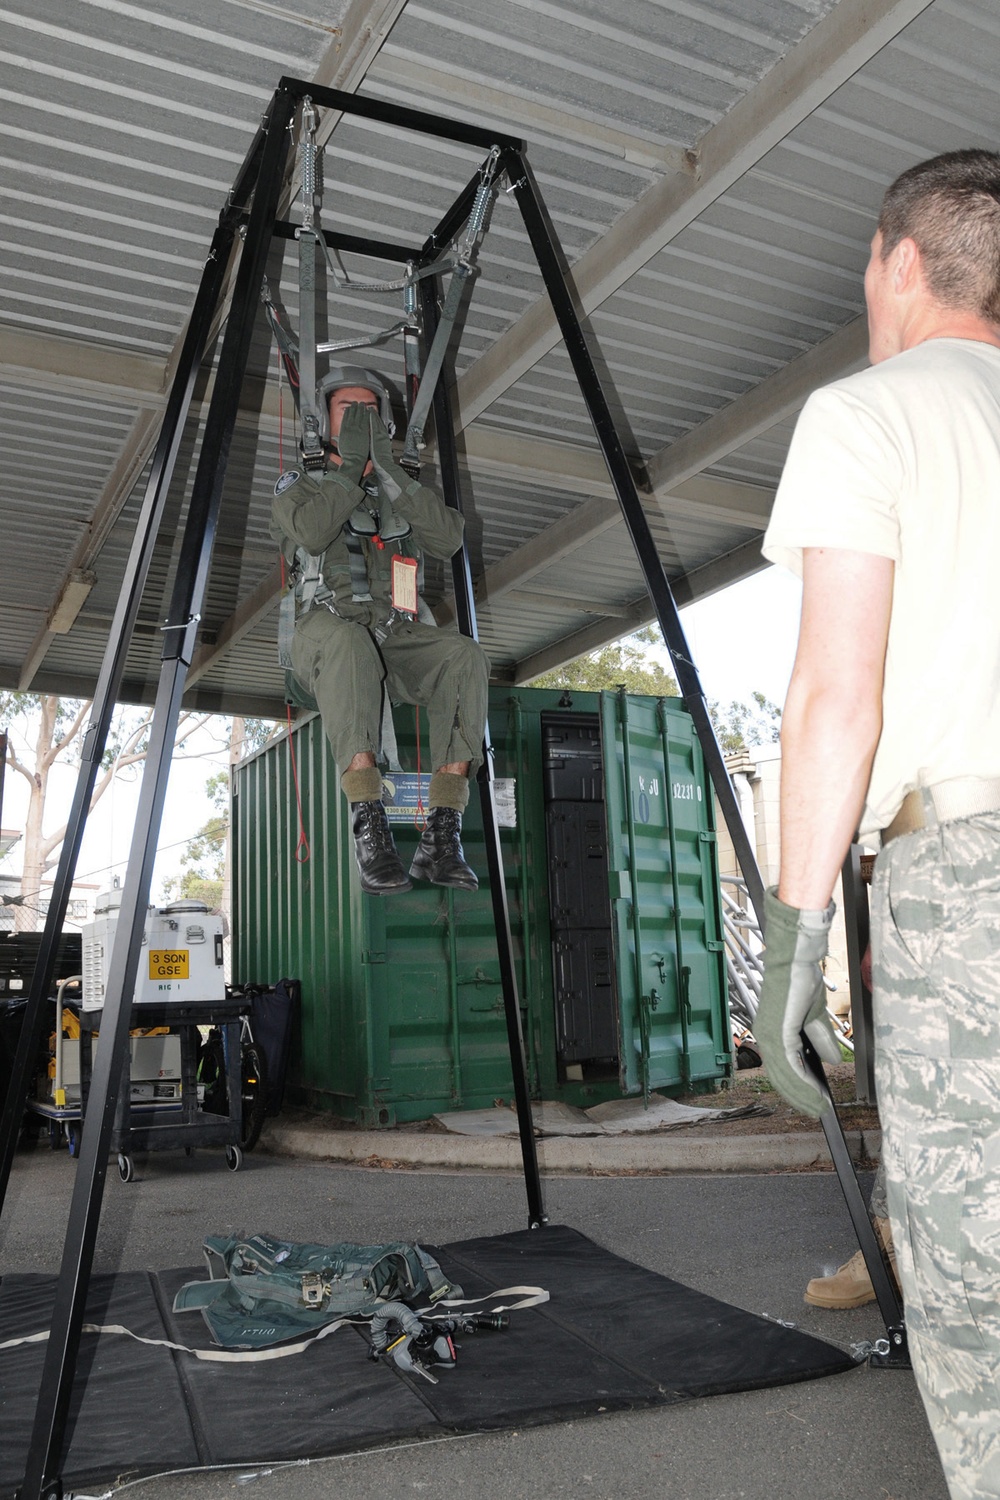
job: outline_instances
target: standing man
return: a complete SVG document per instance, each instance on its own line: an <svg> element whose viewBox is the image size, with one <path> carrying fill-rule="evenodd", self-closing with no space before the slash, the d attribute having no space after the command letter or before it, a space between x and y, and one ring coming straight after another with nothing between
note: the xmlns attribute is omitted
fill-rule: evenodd
<svg viewBox="0 0 1000 1500"><path fill-rule="evenodd" d="M436 628L419 595L423 554L447 560L461 547L465 520L433 490L407 477L394 460L388 426L391 416L387 389L377 372L354 366L333 368L319 387L319 403L327 418L328 465L321 472L295 468L281 475L275 486L272 526L279 537L294 592L297 616L290 654L295 677L316 700L352 813L356 855L363 891L382 896L408 890L413 877L464 890L476 890L478 879L465 860L461 842L462 815L469 798L469 780L481 763L487 708L489 661L478 643L454 630ZM375 760L380 741L383 690L391 698L427 708L433 774L429 788L427 822L408 874L396 850L382 800L382 779Z"/></svg>
<svg viewBox="0 0 1000 1500"><path fill-rule="evenodd" d="M877 1068L888 1198L915 1372L953 1498L1000 1497L1000 601L1000 154L967 149L938 157L906 171L885 193L865 280L872 367L812 395L797 424L765 542L765 556L799 571L804 584L800 638L782 723L781 882L767 897L765 979L757 1029L772 1081L800 1109L818 1115L822 1096L801 1060L802 1028L829 1062L838 1057L819 978L840 867L855 831L883 838L874 876L872 921Z"/></svg>

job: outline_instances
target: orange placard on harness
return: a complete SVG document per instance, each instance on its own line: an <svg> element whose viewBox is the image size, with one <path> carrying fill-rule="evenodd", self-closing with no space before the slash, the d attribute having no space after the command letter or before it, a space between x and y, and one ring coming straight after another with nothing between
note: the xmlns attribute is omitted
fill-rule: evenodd
<svg viewBox="0 0 1000 1500"><path fill-rule="evenodd" d="M417 584L417 559L395 555L392 560L391 590L393 607L398 610L415 615L418 607Z"/></svg>

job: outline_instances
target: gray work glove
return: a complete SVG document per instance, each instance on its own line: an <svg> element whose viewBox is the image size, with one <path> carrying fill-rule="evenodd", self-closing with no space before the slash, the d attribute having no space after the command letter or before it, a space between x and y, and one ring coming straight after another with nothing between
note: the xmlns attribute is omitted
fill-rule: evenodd
<svg viewBox="0 0 1000 1500"><path fill-rule="evenodd" d="M403 484L411 482L394 459L391 439L387 429L377 413L369 407L368 416L370 428L370 446L372 458L381 491L391 503L395 503L403 492Z"/></svg>
<svg viewBox="0 0 1000 1500"><path fill-rule="evenodd" d="M769 1079L778 1092L800 1112L819 1118L826 1098L802 1057L800 1032L804 1032L824 1062L839 1063L843 1058L827 1008L820 963L828 951L828 936L836 906L832 902L825 911L803 911L780 902L774 887L765 894L766 938L763 987L753 1031L762 1051Z"/></svg>
<svg viewBox="0 0 1000 1500"><path fill-rule="evenodd" d="M340 431L335 441L341 460L339 471L341 477L358 486L369 460L371 441L369 419L371 408L361 402L351 404L344 409Z"/></svg>

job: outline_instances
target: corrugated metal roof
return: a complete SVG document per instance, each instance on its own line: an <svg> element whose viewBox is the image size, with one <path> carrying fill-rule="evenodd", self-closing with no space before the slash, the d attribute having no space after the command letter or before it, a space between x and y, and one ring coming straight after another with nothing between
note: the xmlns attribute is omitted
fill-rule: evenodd
<svg viewBox="0 0 1000 1500"><path fill-rule="evenodd" d="M670 483L647 502L661 556L681 591L712 587L748 568L815 358L831 374L859 355L850 327L863 310L861 278L881 190L913 160L963 144L995 145L1000 22L988 0L911 0L908 12L886 0L626 0L611 13L596 0L564 6L545 0L409 0L292 0L177 0L155 7L112 0L16 0L0 9L0 396L0 585L5 606L0 685L84 689L96 676L135 524L153 415L163 408L164 371L186 323L213 225L266 102L282 74L347 85L362 94L521 135L584 303L637 470L671 475L675 443L685 475L702 474L698 499L671 500ZM480 580L481 633L499 674L520 677L643 618L643 588L566 354L542 326L543 287L513 198L500 194L455 363L473 572ZM482 152L345 116L326 151L326 226L418 246L469 178ZM239 430L204 620L205 649L271 573L276 559L267 524L273 480L295 449L287 396L279 452L277 366L272 362L259 425ZM187 441L126 671L128 693L149 697L158 668L162 619L201 431L196 423ZM259 618L202 672L191 699L215 706L279 703L274 613ZM399 298L332 291L330 336L368 336L400 317ZM68 635L45 628L71 569L96 573L96 582ZM279 293L297 322L294 250L286 245ZM370 356L398 384L403 370L397 345ZM390 275L393 267L344 256L351 277Z"/></svg>

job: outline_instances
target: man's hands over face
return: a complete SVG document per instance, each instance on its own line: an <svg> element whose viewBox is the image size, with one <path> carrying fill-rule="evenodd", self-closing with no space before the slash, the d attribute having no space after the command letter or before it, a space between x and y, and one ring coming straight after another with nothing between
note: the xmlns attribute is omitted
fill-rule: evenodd
<svg viewBox="0 0 1000 1500"><path fill-rule="evenodd" d="M371 461L377 476L382 493L393 503L402 492L402 486L389 432L375 409L366 403L358 402L344 407L336 444L341 459L340 474L351 483L359 484Z"/></svg>
<svg viewBox="0 0 1000 1500"><path fill-rule="evenodd" d="M339 432L336 436L337 447L341 460L340 471L344 478L355 484L359 484L368 462L371 443L370 426L371 408L365 403L357 402L344 407Z"/></svg>
<svg viewBox="0 0 1000 1500"><path fill-rule="evenodd" d="M402 486L400 469L394 458L391 439L387 430L377 413L370 411L370 442L372 459L381 491L391 503L396 501L402 492Z"/></svg>

